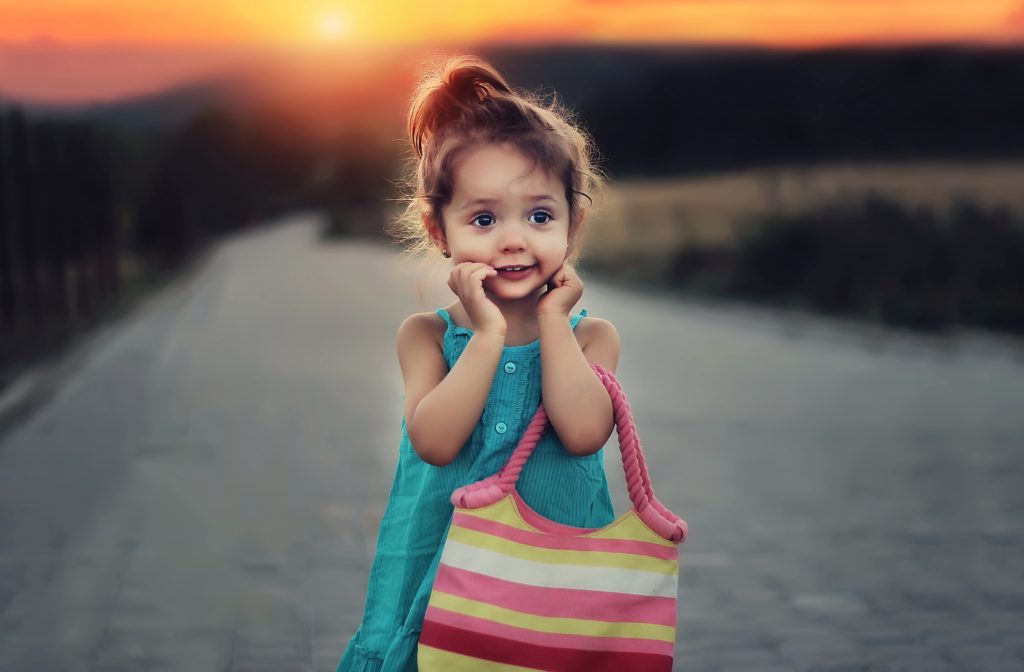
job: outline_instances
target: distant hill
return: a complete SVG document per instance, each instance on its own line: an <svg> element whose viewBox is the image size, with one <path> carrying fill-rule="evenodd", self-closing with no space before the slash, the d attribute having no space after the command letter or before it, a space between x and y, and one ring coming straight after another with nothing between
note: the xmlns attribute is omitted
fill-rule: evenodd
<svg viewBox="0 0 1024 672"><path fill-rule="evenodd" d="M178 127L199 111L215 106L228 105L236 88L232 77L219 77L213 79L192 83L147 96L108 103L77 105L22 104L23 108L32 116L59 119L83 119L126 130L145 131L166 131Z"/></svg>
<svg viewBox="0 0 1024 672"><path fill-rule="evenodd" d="M982 159L1024 157L1024 50L1003 48L931 47L891 49L832 49L816 51L783 51L746 48L554 46L466 49L494 62L515 87L557 93L593 134L613 176L648 176L737 169L747 166L858 160ZM197 112L214 105L248 115L273 114L278 127L321 127L331 134L356 120L372 118L399 142L419 60L412 58L368 68L354 54L349 62L283 64L226 76L136 100L79 108L33 107L35 114L83 116L116 127L159 130L173 128Z"/></svg>
<svg viewBox="0 0 1024 672"><path fill-rule="evenodd" d="M1024 156L1024 49L934 46L896 49L849 48L814 51L609 47L555 47L531 50L495 50L484 53L519 87L553 89L578 111L608 160L608 167L617 174L660 175L782 163L808 163L841 160L974 159Z"/></svg>

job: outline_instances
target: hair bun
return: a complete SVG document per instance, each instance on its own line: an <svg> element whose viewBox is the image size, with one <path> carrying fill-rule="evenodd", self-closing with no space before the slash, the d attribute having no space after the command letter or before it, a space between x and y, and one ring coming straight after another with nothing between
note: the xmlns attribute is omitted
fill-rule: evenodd
<svg viewBox="0 0 1024 672"><path fill-rule="evenodd" d="M449 59L436 70L422 77L409 112L407 128L410 141L418 156L422 157L424 144L442 127L460 119L474 107L486 102L489 98L512 93L507 81L489 64L474 56L458 56Z"/></svg>
<svg viewBox="0 0 1024 672"><path fill-rule="evenodd" d="M444 84L455 98L464 104L481 103L498 92L506 94L510 92L510 87L502 76L488 64L473 57L459 57L448 62L442 76Z"/></svg>

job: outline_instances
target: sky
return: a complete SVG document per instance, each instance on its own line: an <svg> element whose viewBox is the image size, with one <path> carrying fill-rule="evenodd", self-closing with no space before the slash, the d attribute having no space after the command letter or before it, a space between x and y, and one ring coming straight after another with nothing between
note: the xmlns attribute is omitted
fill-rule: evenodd
<svg viewBox="0 0 1024 672"><path fill-rule="evenodd" d="M543 0L435 0L352 0L344 3L319 0L53 0L0 0L0 96L28 99L75 100L114 98L187 80L254 49L280 48L304 50L347 49L428 43L528 44L545 42L735 44L791 48L811 48L855 44L911 44L949 42L1024 44L1024 0Z"/></svg>

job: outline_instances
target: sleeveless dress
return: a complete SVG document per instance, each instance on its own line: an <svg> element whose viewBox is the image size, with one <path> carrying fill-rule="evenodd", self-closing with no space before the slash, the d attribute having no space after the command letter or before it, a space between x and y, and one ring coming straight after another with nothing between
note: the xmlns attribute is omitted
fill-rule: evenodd
<svg viewBox="0 0 1024 672"><path fill-rule="evenodd" d="M443 467L427 464L414 452L402 418L402 437L393 484L379 530L375 556L371 566L362 622L342 656L336 672L415 672L418 639L453 510L450 497L453 490L496 473L509 458L542 399L540 339L527 344L504 347L482 415L469 439L452 462ZM529 506L550 519L573 526L594 528L609 525L615 517L603 465L604 449L582 458L568 453L550 424L523 469L516 489ZM445 308L435 310L447 322L442 352L450 370L454 366L474 332L454 324ZM573 330L588 310L569 317Z"/></svg>

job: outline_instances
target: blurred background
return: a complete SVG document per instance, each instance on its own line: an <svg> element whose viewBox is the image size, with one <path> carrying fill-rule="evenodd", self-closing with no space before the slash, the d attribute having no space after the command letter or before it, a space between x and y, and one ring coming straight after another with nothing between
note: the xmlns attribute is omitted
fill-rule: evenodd
<svg viewBox="0 0 1024 672"><path fill-rule="evenodd" d="M331 236L381 239L404 153L402 124L415 78L429 58L449 53L473 52L493 61L516 87L558 93L595 137L613 184L589 240L584 267L622 279L719 297L761 301L925 330L967 327L1019 334L1024 329L1021 226L1024 82L1024 7L1011 0L986 0L966 8L954 2L756 2L560 2L535 18L528 3L500 3L487 9L455 3L439 15L410 3L387 10L325 1L257 9L234 3L148 5L134 9L95 0L39 6L4 1L0 37L0 160L2 237L0 362L5 371L63 341L80 326L194 255L219 236L300 209L326 212Z"/></svg>
<svg viewBox="0 0 1024 672"><path fill-rule="evenodd" d="M615 322L623 336L623 381L639 418L661 445L666 495L697 533L682 555L680 655L692 669L985 669L1021 669L1024 639L1007 624L1024 609L1024 584L1004 558L1021 544L1019 485L1024 317L1024 4L1019 0L786 0L552 0L548 2L165 2L0 0L0 431L0 669L331 669L358 621L372 547L398 444L401 389L391 335L404 315L448 303L443 290L428 300L396 281L398 248L384 228L399 209L406 157L405 116L418 74L447 54L474 53L494 63L514 87L558 96L596 140L610 183L592 220L580 266L589 291L580 305ZM225 557L252 583L234 592L210 592ZM979 535L954 548L943 527L966 510L963 526ZM173 553L197 554L182 582L153 582L181 569ZM245 529L226 557L199 551ZM289 623L298 644L264 645ZM238 490L224 480L243 472L254 478ZM855 537L872 539L872 554L847 545ZM157 529L179 530L169 540L146 541ZM137 555L152 542L151 565Z"/></svg>

